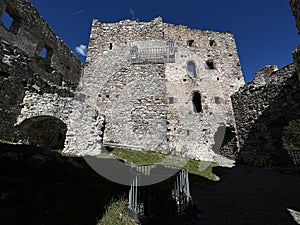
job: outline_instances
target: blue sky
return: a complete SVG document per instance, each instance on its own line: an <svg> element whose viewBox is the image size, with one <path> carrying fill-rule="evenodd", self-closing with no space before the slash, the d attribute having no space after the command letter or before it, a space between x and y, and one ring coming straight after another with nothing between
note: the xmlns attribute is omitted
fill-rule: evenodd
<svg viewBox="0 0 300 225"><path fill-rule="evenodd" d="M299 43L299 39L292 14L290 9L288 0L254 0L250 1L236 0L217 0L211 1L207 0L173 1L156 0L146 1L136 0L124 1L78 0L69 1L55 0L30 0L57 35L72 49L84 63L85 57L78 52L84 53L85 48L88 44L92 19L97 18L101 22L115 22L125 19L137 19L141 21L149 21L155 17L162 16L164 22L176 24L182 24L195 29L205 30L228 31L234 34L236 40L243 73L247 83L252 80L256 71L266 65L275 64L280 68L292 62L292 52Z"/></svg>

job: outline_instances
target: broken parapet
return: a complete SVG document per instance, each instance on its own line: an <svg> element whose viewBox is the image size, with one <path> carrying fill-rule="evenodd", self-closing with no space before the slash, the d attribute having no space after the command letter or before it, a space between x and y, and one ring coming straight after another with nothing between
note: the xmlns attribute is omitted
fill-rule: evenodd
<svg viewBox="0 0 300 225"><path fill-rule="evenodd" d="M35 8L26 0L0 0L0 18L2 18L0 25L0 38L6 42L21 49L31 60L31 68L41 76L57 85L65 85L75 89L79 81L82 67L81 63L79 60L68 48L54 33L44 19L40 16ZM4 16L11 19L11 24L6 24L3 20Z"/></svg>
<svg viewBox="0 0 300 225"><path fill-rule="evenodd" d="M287 163L282 156L283 152L282 135L283 127L287 125L289 121L296 119L300 117L300 107L299 103L300 95L300 84L298 78L294 72L294 65L291 64L283 68L272 72L271 67L263 69L253 81L243 87L236 93L232 97L233 108L237 127L239 143L240 143L239 160L249 164L269 167L278 166L282 166Z"/></svg>

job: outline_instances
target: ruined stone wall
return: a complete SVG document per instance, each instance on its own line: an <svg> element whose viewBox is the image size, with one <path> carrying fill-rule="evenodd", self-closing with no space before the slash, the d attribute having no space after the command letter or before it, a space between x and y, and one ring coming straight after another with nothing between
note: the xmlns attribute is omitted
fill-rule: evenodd
<svg viewBox="0 0 300 225"><path fill-rule="evenodd" d="M130 45L131 41L162 39L162 23L160 18L147 23L140 23L128 20L113 24L100 24L97 20L93 20L93 24L84 74L81 83L82 86L81 93L84 99L84 103L87 107L95 109L98 115L104 115L100 119L100 121L104 120L105 130L103 135L101 124L97 129L94 124L83 122L81 127L84 133L73 132L73 136L68 138L70 143L74 143L64 152L75 152L78 147L78 142L81 138L85 139L91 133L91 129L95 129L99 132L92 132L100 135L104 142L116 142L128 145L142 146L146 149L153 149L163 140L162 136L166 133L165 117L166 119L165 106L164 64L150 65L132 65L130 58ZM86 145L83 151L79 150L82 154L85 151L101 152L101 145L92 145L88 149ZM74 129L71 125L70 130Z"/></svg>
<svg viewBox="0 0 300 225"><path fill-rule="evenodd" d="M297 79L297 75L294 71L294 65L291 64L277 71L277 66L268 66L259 71L253 81L240 89L237 93L232 96L232 100L240 144L240 150L239 159L249 164L253 164L263 166L282 166L284 154L288 154L284 150L282 139L282 135L283 127L287 125L289 121L300 118L300 85Z"/></svg>
<svg viewBox="0 0 300 225"><path fill-rule="evenodd" d="M1 20L0 27L0 98L0 139L15 141L25 138L24 132L19 126L23 121L28 120L33 117L44 116L51 116L61 120L66 124L68 120L68 116L72 111L71 106L71 102L74 97L74 92L80 79L82 66L79 60L53 32L46 23L39 15L35 8L28 1L22 0L7 1L3 0L0 3L0 19L6 13L14 20L9 28ZM39 54L45 47L45 56Z"/></svg>
<svg viewBox="0 0 300 225"><path fill-rule="evenodd" d="M174 98L174 104L169 104L168 127L168 131L169 147L186 155L193 157L204 155L208 152L220 153L221 150L223 154L230 157L234 157L234 154L227 148L219 149L224 137L225 129L219 138L214 137L221 126L227 127L235 126L230 96L244 84L244 80L241 71L234 38L232 34L207 31L192 30L184 26L178 26L167 24L165 26L165 39L176 41L176 63L166 64L167 96ZM199 92L201 95L202 112L196 114L193 108L192 97L195 92ZM195 63L195 74L191 73L188 68L189 61ZM209 160L210 154L206 158ZM235 143L233 147L237 144L235 139ZM212 64L208 66L208 62Z"/></svg>
<svg viewBox="0 0 300 225"><path fill-rule="evenodd" d="M32 69L45 79L46 79L57 85L63 85L75 89L80 79L81 64L79 60L68 48L54 33L49 27L45 20L40 16L35 8L26 0L0 0L0 19L6 12L13 20L13 21L10 27L6 27L1 19L0 30L0 35L1 39L16 47L20 48L32 61L31 65ZM45 48L46 52L44 58L39 56L40 52Z"/></svg>
<svg viewBox="0 0 300 225"><path fill-rule="evenodd" d="M290 5L292 13L295 18L295 23L298 30L298 35L300 32L300 1L298 0L290 0ZM298 46L293 53L293 59L295 67L295 69L298 75L300 82L300 46Z"/></svg>
<svg viewBox="0 0 300 225"><path fill-rule="evenodd" d="M295 18L296 24L296 26L298 30L299 33L300 31L300 1L298 0L290 0L290 5L292 13Z"/></svg>
<svg viewBox="0 0 300 225"><path fill-rule="evenodd" d="M103 139L104 143L116 143L148 150L169 151L195 158L210 159L214 153L212 149L222 144L223 136L220 141L215 140L216 133L221 126L227 127L235 127L232 109L230 95L244 84L233 34L193 30L186 27L163 23L161 18L157 18L149 22L139 22L127 20L109 24L102 24L95 19L93 22L85 69L82 81L81 93L85 98L85 103L98 110L98 114L105 116ZM195 112L192 100L197 91L201 96L202 112ZM193 62L195 72L191 71L189 61Z"/></svg>

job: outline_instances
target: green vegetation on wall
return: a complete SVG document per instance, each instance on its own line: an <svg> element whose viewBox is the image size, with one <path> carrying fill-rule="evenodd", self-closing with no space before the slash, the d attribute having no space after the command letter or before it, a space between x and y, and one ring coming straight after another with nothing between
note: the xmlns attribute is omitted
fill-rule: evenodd
<svg viewBox="0 0 300 225"><path fill-rule="evenodd" d="M289 150L299 150L300 152L300 119L296 119L298 120L294 120L290 121L288 125L284 127L283 132L283 138L285 142L285 143Z"/></svg>

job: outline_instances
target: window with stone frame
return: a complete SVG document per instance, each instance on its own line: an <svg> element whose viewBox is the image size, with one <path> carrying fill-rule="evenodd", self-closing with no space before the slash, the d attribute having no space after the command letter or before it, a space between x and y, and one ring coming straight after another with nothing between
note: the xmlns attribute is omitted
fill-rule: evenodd
<svg viewBox="0 0 300 225"><path fill-rule="evenodd" d="M189 73L193 75L194 79L195 78L197 77L196 70L196 66L194 62L192 61L188 61L187 64L187 69Z"/></svg>

